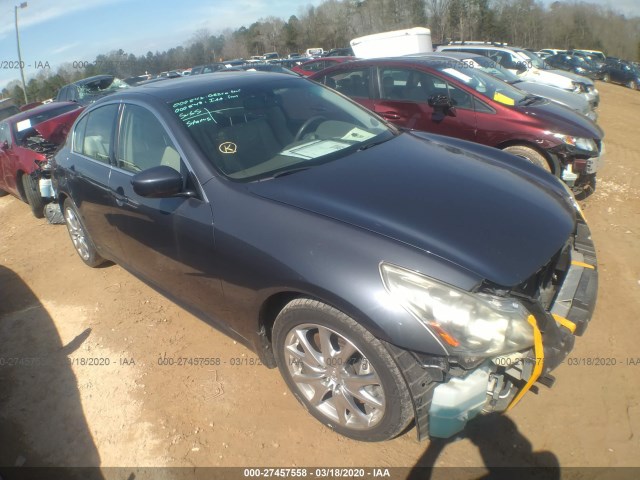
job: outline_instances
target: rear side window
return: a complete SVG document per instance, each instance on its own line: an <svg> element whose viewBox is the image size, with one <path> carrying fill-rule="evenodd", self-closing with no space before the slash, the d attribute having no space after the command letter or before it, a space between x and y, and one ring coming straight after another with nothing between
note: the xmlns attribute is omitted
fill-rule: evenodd
<svg viewBox="0 0 640 480"><path fill-rule="evenodd" d="M326 76L324 79L324 83L331 88L347 96L354 97L369 98L369 91L370 73L369 68L360 68L356 69L351 69L346 71L342 70Z"/></svg>
<svg viewBox="0 0 640 480"><path fill-rule="evenodd" d="M98 161L109 163L111 140L115 126L115 121L118 110L118 104L114 104L94 109L83 117L76 125L74 130L73 147L74 152L79 153Z"/></svg>

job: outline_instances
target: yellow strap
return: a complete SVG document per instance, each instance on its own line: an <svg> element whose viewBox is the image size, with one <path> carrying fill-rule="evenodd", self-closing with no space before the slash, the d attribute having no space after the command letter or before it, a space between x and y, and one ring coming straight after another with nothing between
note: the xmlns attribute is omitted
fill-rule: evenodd
<svg viewBox="0 0 640 480"><path fill-rule="evenodd" d="M514 407L529 390L534 383L536 382L543 370L544 357L544 353L541 333L538 327L534 316L530 314L527 320L532 327L533 328L534 340L535 366L531 375L528 381L525 385L512 401L507 410L508 411Z"/></svg>
<svg viewBox="0 0 640 480"><path fill-rule="evenodd" d="M575 323L561 316L556 314L552 314L553 318L561 325L567 328L573 334L575 331L577 327Z"/></svg>
<svg viewBox="0 0 640 480"><path fill-rule="evenodd" d="M582 262L576 261L572 261L571 264L573 265L582 267L590 269L594 269L596 268L592 265Z"/></svg>

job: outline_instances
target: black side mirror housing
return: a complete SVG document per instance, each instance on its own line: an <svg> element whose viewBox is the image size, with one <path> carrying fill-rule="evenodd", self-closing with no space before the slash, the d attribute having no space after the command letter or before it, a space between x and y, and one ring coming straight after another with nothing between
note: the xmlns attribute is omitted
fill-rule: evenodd
<svg viewBox="0 0 640 480"><path fill-rule="evenodd" d="M181 194L183 190L184 180L180 172L168 166L156 166L143 171L134 175L131 181L135 193L143 197L152 198L163 198L176 196Z"/></svg>
<svg viewBox="0 0 640 480"><path fill-rule="evenodd" d="M448 96L444 95L434 95L428 98L428 104L435 109L447 109L453 106Z"/></svg>
<svg viewBox="0 0 640 480"><path fill-rule="evenodd" d="M9 145L7 140L5 140L0 146L1 149L3 150L7 150L9 149Z"/></svg>
<svg viewBox="0 0 640 480"><path fill-rule="evenodd" d="M446 115L456 117L456 109L451 100L447 95L434 95L428 98L428 104L436 110L439 110L446 114Z"/></svg>

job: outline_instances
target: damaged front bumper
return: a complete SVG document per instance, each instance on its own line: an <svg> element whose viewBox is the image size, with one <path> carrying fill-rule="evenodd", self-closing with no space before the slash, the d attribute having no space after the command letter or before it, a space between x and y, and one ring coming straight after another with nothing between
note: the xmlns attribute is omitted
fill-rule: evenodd
<svg viewBox="0 0 640 480"><path fill-rule="evenodd" d="M530 350L486 359L479 359L473 369L459 368L451 359L414 356L433 383L430 391L420 391L417 387L411 389L416 413L416 423L419 439L430 437L448 438L463 430L467 422L481 412L503 412L512 408L530 391L537 392L538 383L548 387L553 386L555 379L550 373L563 362L573 348L576 336L584 334L594 312L598 285L598 276L595 250L587 224L579 220L576 232L568 244L561 263L567 263L564 267L564 278L558 287L552 300L545 307L542 300L532 300L526 305L531 315L528 320L534 332L534 345Z"/></svg>

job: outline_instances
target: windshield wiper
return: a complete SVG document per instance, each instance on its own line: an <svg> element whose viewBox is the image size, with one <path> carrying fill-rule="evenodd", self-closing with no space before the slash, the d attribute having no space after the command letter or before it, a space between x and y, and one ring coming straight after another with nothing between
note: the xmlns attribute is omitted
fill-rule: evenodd
<svg viewBox="0 0 640 480"><path fill-rule="evenodd" d="M370 148L381 144L386 142L391 139L390 138L386 139L368 143L358 148L357 151L363 151Z"/></svg>

